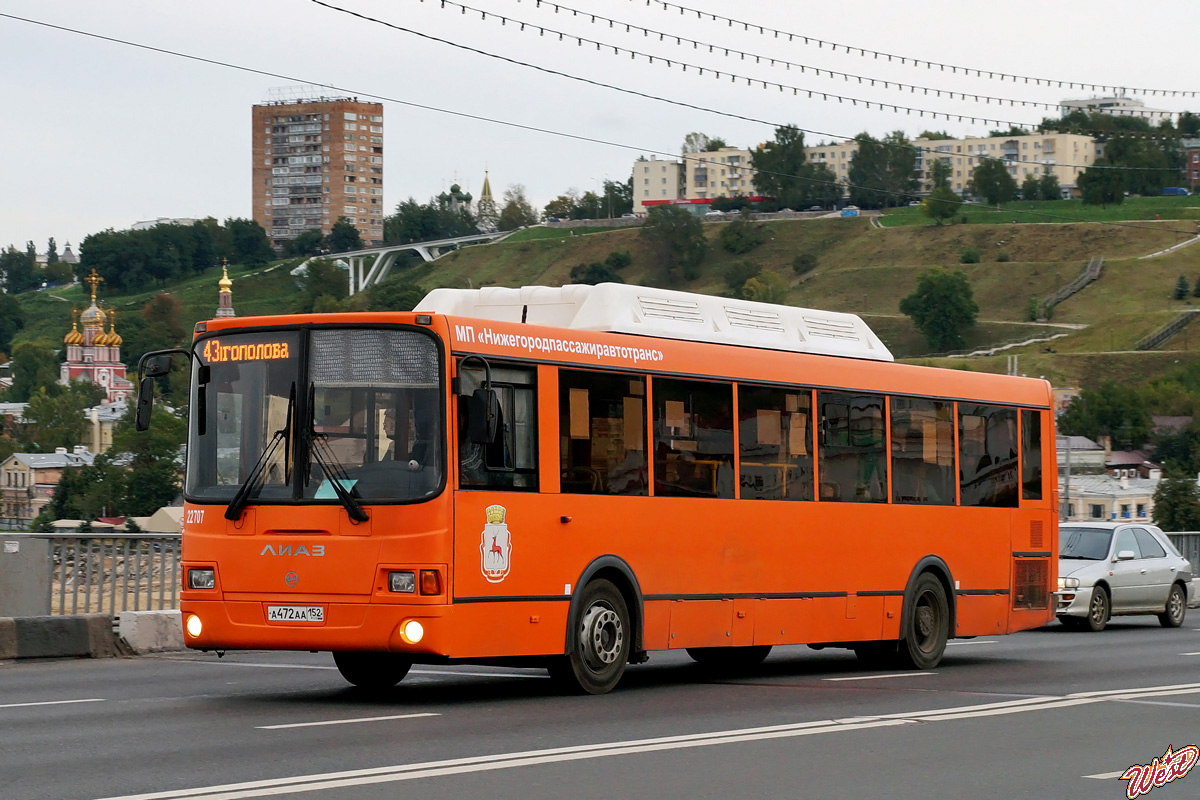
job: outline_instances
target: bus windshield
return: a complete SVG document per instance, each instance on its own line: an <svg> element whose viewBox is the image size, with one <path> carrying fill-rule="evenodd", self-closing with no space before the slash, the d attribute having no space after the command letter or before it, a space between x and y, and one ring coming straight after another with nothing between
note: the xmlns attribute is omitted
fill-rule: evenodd
<svg viewBox="0 0 1200 800"><path fill-rule="evenodd" d="M205 339L196 344L191 396L193 423L189 431L186 495L198 502L231 502L246 482L252 482L250 502L342 502L334 482L362 503L419 501L437 494L444 482L443 410L438 349L433 337L417 331L386 328L321 328L305 331L239 332Z"/></svg>

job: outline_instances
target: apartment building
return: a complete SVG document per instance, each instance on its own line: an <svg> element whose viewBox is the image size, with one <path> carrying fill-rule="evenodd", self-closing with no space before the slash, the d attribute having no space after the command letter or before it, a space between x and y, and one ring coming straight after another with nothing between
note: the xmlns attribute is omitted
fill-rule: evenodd
<svg viewBox="0 0 1200 800"><path fill-rule="evenodd" d="M1194 193L1200 185L1200 138L1184 138L1181 143L1185 159L1184 173L1187 184Z"/></svg>
<svg viewBox="0 0 1200 800"><path fill-rule="evenodd" d="M1079 175L1103 153L1103 146L1091 137L1077 134L1040 133L1019 136L997 137L975 137L946 140L917 139L912 143L919 149L914 171L922 194L932 190L931 169L934 160L940 160L951 166L950 187L960 194L966 194L975 167L987 158L1002 159L1019 187L1029 174L1039 178L1046 173L1054 174L1063 190L1070 192L1076 188Z"/></svg>
<svg viewBox="0 0 1200 800"><path fill-rule="evenodd" d="M649 159L641 158L633 164L632 176L633 188L634 212L643 214L648 212L648 207L644 205L645 201L662 201L673 200L685 197L684 176L684 165L677 161L659 160L652 155Z"/></svg>
<svg viewBox="0 0 1200 800"><path fill-rule="evenodd" d="M71 451L58 447L55 452L46 454L16 453L0 463L0 528L11 530L24 530L50 501L65 469L93 465L94 455L81 446L77 446Z"/></svg>
<svg viewBox="0 0 1200 800"><path fill-rule="evenodd" d="M1166 121L1170 121L1173 116L1172 112L1147 107L1143 101L1125 96L1110 96L1106 97L1094 97L1082 99L1070 99L1061 101L1059 111L1064 116L1074 111L1084 111L1090 113L1101 113L1117 116L1135 116L1145 119L1153 125Z"/></svg>
<svg viewBox="0 0 1200 800"><path fill-rule="evenodd" d="M364 243L377 245L383 242L383 104L359 102L356 98L307 98L291 96L252 106L253 195L253 217L264 229L277 249L307 229L317 228L327 235L338 218L344 216L357 228Z"/></svg>

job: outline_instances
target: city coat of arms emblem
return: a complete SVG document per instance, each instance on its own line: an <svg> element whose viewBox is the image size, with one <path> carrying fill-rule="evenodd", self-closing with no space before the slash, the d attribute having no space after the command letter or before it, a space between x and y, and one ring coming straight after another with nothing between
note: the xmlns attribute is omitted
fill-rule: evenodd
<svg viewBox="0 0 1200 800"><path fill-rule="evenodd" d="M481 535L481 571L489 583L500 583L508 576L511 566L511 552L512 548L510 532L505 521L506 509L498 504L485 508L486 523Z"/></svg>

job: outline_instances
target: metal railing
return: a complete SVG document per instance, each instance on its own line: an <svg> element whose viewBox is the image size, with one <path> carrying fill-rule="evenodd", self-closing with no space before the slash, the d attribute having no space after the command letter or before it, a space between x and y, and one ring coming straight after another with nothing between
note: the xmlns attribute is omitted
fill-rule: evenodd
<svg viewBox="0 0 1200 800"><path fill-rule="evenodd" d="M1054 306L1062 302L1093 282L1099 279L1103 267L1104 259L1100 256L1094 256L1089 261L1083 272L1070 283L1044 298L1039 305L1037 316L1039 321L1046 321L1049 317Z"/></svg>
<svg viewBox="0 0 1200 800"><path fill-rule="evenodd" d="M1194 570L1200 569L1200 532L1175 532L1166 534L1181 555L1190 561Z"/></svg>
<svg viewBox="0 0 1200 800"><path fill-rule="evenodd" d="M122 611L162 610L179 608L181 538L179 534L80 534L46 536L50 543L50 575L48 605L50 614L106 613L115 618Z"/></svg>
<svg viewBox="0 0 1200 800"><path fill-rule="evenodd" d="M1141 351L1154 349L1164 343L1189 324L1200 314L1200 310L1193 309L1185 311L1173 321L1145 337L1135 344L1134 350Z"/></svg>

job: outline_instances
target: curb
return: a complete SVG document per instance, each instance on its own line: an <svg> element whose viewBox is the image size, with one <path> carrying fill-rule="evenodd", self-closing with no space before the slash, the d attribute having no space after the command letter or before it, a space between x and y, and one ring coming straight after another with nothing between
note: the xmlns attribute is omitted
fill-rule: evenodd
<svg viewBox="0 0 1200 800"><path fill-rule="evenodd" d="M115 656L117 651L110 618L103 614L0 618L0 659L50 658L59 657L83 657L102 658Z"/></svg>
<svg viewBox="0 0 1200 800"><path fill-rule="evenodd" d="M122 642L135 654L159 652L185 649L181 613L178 609L158 611L122 611L118 619L118 635Z"/></svg>

